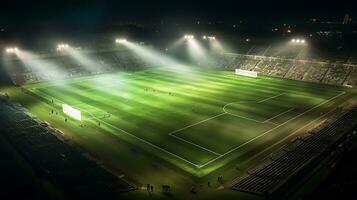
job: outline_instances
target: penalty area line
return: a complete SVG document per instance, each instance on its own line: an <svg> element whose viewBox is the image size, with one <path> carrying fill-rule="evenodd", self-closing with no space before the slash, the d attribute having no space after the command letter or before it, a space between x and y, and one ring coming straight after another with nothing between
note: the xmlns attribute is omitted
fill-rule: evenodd
<svg viewBox="0 0 357 200"><path fill-rule="evenodd" d="M217 115L216 115L212 117L202 120L198 122L184 127L176 130L169 133L167 134L170 136L182 141L199 148L204 150L215 155L220 156L221 154L209 149L197 144L187 140L175 135L174 134L181 131L191 127L208 121L221 116L227 113L222 113Z"/></svg>
<svg viewBox="0 0 357 200"><path fill-rule="evenodd" d="M267 122L278 117L287 113L296 108L291 108L283 112L268 119L263 122Z"/></svg>
<svg viewBox="0 0 357 200"><path fill-rule="evenodd" d="M240 148L245 146L255 140L263 136L280 127L301 116L308 112L325 104L345 94L347 92L343 92L323 102L296 116L277 126L255 137L238 146L215 158L199 166L199 168L201 168L223 157L227 155ZM302 127L305 127L309 124L306 124Z"/></svg>
<svg viewBox="0 0 357 200"><path fill-rule="evenodd" d="M133 134L126 131L120 128L102 120L97 118L87 111L84 112L87 112L95 119L108 126L112 128L120 131L142 142L148 145L160 150L173 156L183 161L196 167L196 168L200 168L200 165L192 162L165 149L156 145L141 138L134 135Z"/></svg>
<svg viewBox="0 0 357 200"><path fill-rule="evenodd" d="M205 119L190 125L184 127L173 131L169 133L168 134L168 135L172 135L173 134L181 131L191 127L199 124L210 120L221 116L226 114L228 113L222 113L217 115L216 115L212 117Z"/></svg>
<svg viewBox="0 0 357 200"><path fill-rule="evenodd" d="M90 119L95 119L108 126L112 128L120 131L142 142L146 144L162 151L172 156L189 164L197 168L200 168L200 165L192 162L186 159L171 152L165 149L147 141L128 132L118 127L104 121L96 117L91 113L88 111L84 110L84 112L88 113L88 114L93 117ZM41 93L44 95L48 97L49 98L55 99L60 102L64 103L63 101L51 96L47 94Z"/></svg>
<svg viewBox="0 0 357 200"><path fill-rule="evenodd" d="M271 99L272 99L276 98L285 94L286 93L280 93L280 94L267 98L260 101L258 101L258 103L262 103Z"/></svg>
<svg viewBox="0 0 357 200"><path fill-rule="evenodd" d="M206 148L194 143L184 139L175 135L171 134L170 136L171 136L177 139L192 145L202 149L218 156L222 155L216 152Z"/></svg>

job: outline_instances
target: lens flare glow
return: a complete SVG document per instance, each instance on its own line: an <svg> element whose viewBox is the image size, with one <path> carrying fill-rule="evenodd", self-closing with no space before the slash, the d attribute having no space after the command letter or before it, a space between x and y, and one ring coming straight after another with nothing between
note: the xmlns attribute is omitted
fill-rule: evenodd
<svg viewBox="0 0 357 200"><path fill-rule="evenodd" d="M64 71L62 67L55 63L50 61L50 60L43 58L42 58L38 55L22 50L18 50L17 49L16 54L18 57L24 64L28 69L30 71L34 72L40 79L45 80L56 80L63 79L68 76L68 72Z"/></svg>
<svg viewBox="0 0 357 200"><path fill-rule="evenodd" d="M189 56L190 56L192 60L200 62L207 60L208 58L206 50L204 49L202 45L200 45L198 41L194 39L190 39L189 41L188 39L187 45Z"/></svg>
<svg viewBox="0 0 357 200"><path fill-rule="evenodd" d="M8 49L7 47L5 51L7 52L5 53L14 54L17 52L18 52L18 48L16 47L9 47Z"/></svg>
<svg viewBox="0 0 357 200"><path fill-rule="evenodd" d="M117 38L115 41L115 43L123 43L127 41L125 38Z"/></svg>
<svg viewBox="0 0 357 200"><path fill-rule="evenodd" d="M69 46L62 51L64 51L73 59L80 64L81 67L86 70L93 74L105 71L106 68L110 68L110 66L105 63L100 61L101 60L97 60L84 52L80 50L73 48Z"/></svg>
<svg viewBox="0 0 357 200"><path fill-rule="evenodd" d="M187 66L181 63L175 59L161 52L155 50L144 45L141 45L128 41L122 44L129 49L132 52L138 56L146 63L151 66L157 66L165 68L174 68L176 72L180 73L185 74L190 77L191 72L190 68Z"/></svg>

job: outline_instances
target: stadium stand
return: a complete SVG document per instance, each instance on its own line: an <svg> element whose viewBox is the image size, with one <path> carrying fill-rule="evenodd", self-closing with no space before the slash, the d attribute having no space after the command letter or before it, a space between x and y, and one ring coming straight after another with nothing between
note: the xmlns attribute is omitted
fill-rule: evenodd
<svg viewBox="0 0 357 200"><path fill-rule="evenodd" d="M72 198L79 199L83 198L98 199L102 197L115 197L121 192L130 191L137 188L125 180L117 177L108 172L91 160L82 155L78 150L59 139L56 135L56 130L48 126L42 121L32 116L23 107L8 102L5 97L1 97L0 106L0 120L2 123L2 129L1 133L18 152L22 156L36 169L39 175L47 179L67 195Z"/></svg>
<svg viewBox="0 0 357 200"><path fill-rule="evenodd" d="M309 60L298 59L299 51L292 49L283 52L281 51L277 52L274 48L263 49L253 48L246 54L224 53L210 55L210 59L200 64L235 70L237 68L256 71L260 74L298 80L308 81L327 84L340 85L351 87L357 87L357 64L353 64L354 59L349 59L347 63L341 61ZM80 76L109 72L118 69L133 70L150 65L130 51L123 49L107 49L109 50L83 51L84 54L94 60L96 72L86 70L86 66L83 66L68 55L59 53L48 55L44 55L39 59L42 59L58 65L64 68L64 78L76 77ZM22 84L51 80L54 78L50 73L44 74L38 71L34 71L31 67L16 59L10 60L13 71L11 75L13 82L17 85L24 85Z"/></svg>
<svg viewBox="0 0 357 200"><path fill-rule="evenodd" d="M109 72L117 69L121 69L132 70L149 65L137 56L129 51L120 49L118 50L102 50L93 52L93 51L84 52L85 55L91 58L94 62L92 68L96 70L89 71L88 68L69 56L65 54L59 53L51 55L44 55L41 57L35 59L41 59L42 61L46 61L60 66L63 71L61 74L63 78L67 78L83 76L92 74L96 74ZM48 70L44 73L35 69L31 69L31 66L27 66L25 62L21 62L17 59L9 60L9 63L15 67L11 67L12 71L11 74L12 80L15 85L20 85L44 81L53 80L57 78L55 74L51 74Z"/></svg>
<svg viewBox="0 0 357 200"><path fill-rule="evenodd" d="M228 53L223 53L218 55L212 56L215 66L221 67L229 69L234 69L238 68L246 70L253 70L263 75L274 76L291 79L315 82L327 84L348 86L349 87L357 87L357 65L349 63L325 61L307 60L295 59L289 58L290 56L285 56L273 57L258 55L248 55Z"/></svg>
<svg viewBox="0 0 357 200"><path fill-rule="evenodd" d="M277 151L273 153L259 165L249 169L246 175L235 179L232 183L232 189L257 194L267 196L281 195L279 192L285 187L288 187L288 182L294 182L294 179L305 173L306 171L310 171L318 165L319 161L335 153L346 138L346 134L354 128L357 124L357 107L355 107L350 110L344 112L342 116L325 123L302 137L297 138L286 145Z"/></svg>
<svg viewBox="0 0 357 200"><path fill-rule="evenodd" d="M328 166L332 171L332 172L320 186L313 192L304 199L336 199L336 197L344 199L348 199L354 196L357 185L357 171L356 173L357 161L356 155L357 151L357 132L355 131L350 134L350 139L341 146L340 153L336 155L335 159L332 159Z"/></svg>

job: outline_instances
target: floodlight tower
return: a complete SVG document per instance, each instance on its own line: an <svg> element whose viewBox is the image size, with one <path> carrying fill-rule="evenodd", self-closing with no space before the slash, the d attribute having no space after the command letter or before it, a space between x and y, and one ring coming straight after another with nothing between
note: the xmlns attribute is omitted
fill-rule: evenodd
<svg viewBox="0 0 357 200"><path fill-rule="evenodd" d="M57 51L62 51L67 50L70 46L68 44L64 43L61 43L57 45Z"/></svg>
<svg viewBox="0 0 357 200"><path fill-rule="evenodd" d="M16 54L14 53L18 52L18 48L16 47L8 47L10 48L6 48L5 51L6 53L11 54Z"/></svg>
<svg viewBox="0 0 357 200"><path fill-rule="evenodd" d="M183 37L187 40L191 40L194 39L194 36L192 35L186 35Z"/></svg>
<svg viewBox="0 0 357 200"><path fill-rule="evenodd" d="M306 43L305 39L297 38L293 38L293 40L292 38L290 42L293 44L300 45L305 45Z"/></svg>
<svg viewBox="0 0 357 200"><path fill-rule="evenodd" d="M209 36L208 39L211 40L216 40L216 37L214 36Z"/></svg>
<svg viewBox="0 0 357 200"><path fill-rule="evenodd" d="M121 43L125 43L127 40L124 38L117 38L116 40L115 38L115 43L119 43L117 44Z"/></svg>

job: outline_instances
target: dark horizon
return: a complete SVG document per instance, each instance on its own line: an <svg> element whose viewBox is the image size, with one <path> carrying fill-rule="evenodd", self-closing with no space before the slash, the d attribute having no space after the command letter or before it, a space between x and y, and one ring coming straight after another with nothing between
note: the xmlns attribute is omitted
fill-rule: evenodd
<svg viewBox="0 0 357 200"><path fill-rule="evenodd" d="M304 21L310 18L318 18L323 20L342 21L344 14L350 14L353 18L356 11L356 3L351 1L340 1L336 2L316 1L313 2L304 0L296 2L289 2L277 0L260 2L254 1L238 1L226 0L217 2L203 1L200 0L192 2L186 0L180 1L164 1L160 0L148 1L131 0L117 1L97 1L93 0L85 1L47 1L41 0L24 2L16 1L2 2L0 16L0 22L1 26L35 24L45 24L49 23L60 24L79 24L95 26L97 24L115 24L119 22L134 21L146 22L175 21L184 21L191 20L236 22L240 20L265 21Z"/></svg>

